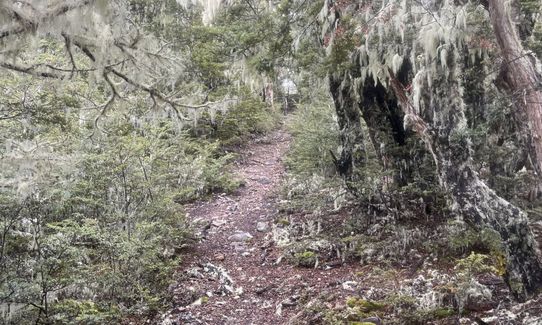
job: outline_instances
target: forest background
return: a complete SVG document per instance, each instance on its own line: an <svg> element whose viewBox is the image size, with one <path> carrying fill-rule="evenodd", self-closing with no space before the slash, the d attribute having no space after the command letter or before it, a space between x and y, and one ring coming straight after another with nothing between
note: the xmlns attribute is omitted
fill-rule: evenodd
<svg viewBox="0 0 542 325"><path fill-rule="evenodd" d="M1 31L0 76L0 309L5 323L116 323L129 318L151 318L171 304L168 288L188 248L199 241L183 210L183 204L235 191L243 182L227 172L246 142L283 124L283 111L296 107L285 123L294 140L285 161L288 173L282 190L282 212L307 211L316 215L356 207L337 232L325 234L343 247L349 259L365 261L378 255L393 263L415 247L424 255L447 257L459 279L451 290L462 302L476 285L475 274L490 273L504 278L510 296L519 302L535 297L542 285L542 267L536 231L541 228L542 112L542 23L539 0L498 1L434 0L412 1L386 0L361 1L335 0L228 1L68 0L50 2L0 0ZM298 259L312 259L314 252L301 247L291 254Z"/></svg>

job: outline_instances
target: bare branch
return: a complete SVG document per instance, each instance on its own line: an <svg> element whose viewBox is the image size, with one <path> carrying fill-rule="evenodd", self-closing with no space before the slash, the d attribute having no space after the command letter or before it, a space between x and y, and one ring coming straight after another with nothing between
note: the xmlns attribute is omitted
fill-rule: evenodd
<svg viewBox="0 0 542 325"><path fill-rule="evenodd" d="M395 76L392 70L388 68L388 72L390 77L390 85L405 115L404 119L408 121L410 125L424 143L427 149L432 155L437 171L439 168L438 160L433 147L434 147L433 140L431 137L430 128L427 122L422 119L416 111L407 96L404 87L401 83Z"/></svg>
<svg viewBox="0 0 542 325"><path fill-rule="evenodd" d="M64 33L62 33L62 35L65 41L65 46L72 65L72 69L70 75L70 79L72 79L76 69L77 69L76 65L71 49L71 41L69 37Z"/></svg>
<svg viewBox="0 0 542 325"><path fill-rule="evenodd" d="M428 8L426 8L422 2L418 0L414 0L414 2L418 4L420 6L430 15L431 15L435 22L442 28L444 28L443 27L437 18L432 11Z"/></svg>
<svg viewBox="0 0 542 325"><path fill-rule="evenodd" d="M31 75L39 77L57 79L63 79L62 75L53 73L52 72L42 71L37 70L35 69L43 65L34 65L27 67L17 65L5 62L0 62L0 67L10 70L16 71L22 73Z"/></svg>

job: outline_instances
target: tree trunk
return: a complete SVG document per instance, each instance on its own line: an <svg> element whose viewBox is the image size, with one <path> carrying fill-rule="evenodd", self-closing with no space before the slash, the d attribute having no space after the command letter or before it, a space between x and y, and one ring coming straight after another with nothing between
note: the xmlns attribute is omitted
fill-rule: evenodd
<svg viewBox="0 0 542 325"><path fill-rule="evenodd" d="M386 153L379 160L391 160L386 169L401 173L401 164L413 164L416 141L405 141L409 134L404 128L410 128L425 145L435 164L433 172L438 176L438 182L451 200L453 210L475 229L490 229L501 239L503 256L506 260L505 280L514 296L520 299L528 297L542 287L542 265L538 249L529 226L527 215L518 208L498 195L484 183L475 170L472 155L472 145L464 108L465 104L461 74L464 68L461 62L465 53L460 52L453 41L440 46L438 55L424 63L428 70L417 72L423 74L413 82L412 96L408 91L414 62L409 62L411 48L408 44L383 47L383 51L403 46L401 54L403 64L396 77L392 71L388 71L390 78L388 87L368 78L363 81L356 80L358 72L366 68L360 65L387 67L384 52L370 58L383 61L366 63L354 56L348 71L334 74L330 80L331 92L334 98L342 134L343 158L352 159L356 151L356 142L362 146L361 117L366 122L376 150L380 142L386 146L399 145L401 150ZM506 47L505 54L509 62L506 80L512 92L521 91L521 101L517 103L530 122L528 129L532 138L534 166L536 170L541 170L542 147L541 143L542 123L542 99L538 90L534 89L538 81L534 66L524 54L510 20L502 21L494 17L507 17L503 0L495 0L491 5L492 19L503 30L495 28L498 34L503 34L498 42ZM419 100L415 107L409 102L411 97ZM404 118L404 125L395 121L396 117ZM353 159L350 166L364 161ZM406 181L412 180L407 176Z"/></svg>
<svg viewBox="0 0 542 325"><path fill-rule="evenodd" d="M509 202L499 196L482 181L473 167L470 137L467 132L459 65L458 55L451 51L444 64L449 70L441 69L431 74L431 87L425 82L422 86L427 95L423 97L421 105L425 111L437 112L431 116L427 114L424 119L415 113L402 87L390 72L392 81L391 86L407 116L412 120L411 125L426 145L428 150L433 153L439 174L440 183L453 199L453 208L468 223L478 229L490 228L500 235L502 240L504 253L507 261L505 279L515 298L524 299L542 287L542 265L536 243L530 228L526 214ZM428 80L425 75L420 80Z"/></svg>
<svg viewBox="0 0 542 325"><path fill-rule="evenodd" d="M538 177L542 177L542 79L536 69L536 57L531 53L525 51L523 47L516 27L513 18L514 7L509 1L497 0L488 0L488 7L491 21L498 44L501 50L504 61L501 68L499 87L514 97L514 102L518 110L518 114L526 120L524 125L526 134L530 135L530 149L533 168Z"/></svg>
<svg viewBox="0 0 542 325"><path fill-rule="evenodd" d="M330 90L333 97L337 114L340 133L340 142L342 146L339 158L335 158L335 164L338 172L345 180L348 187L355 193L355 189L351 186L356 182L361 181L363 177L361 173L366 157L366 152L364 144L364 137L359 108L355 104L351 95L352 91L351 78L348 74L343 75L330 76Z"/></svg>
<svg viewBox="0 0 542 325"><path fill-rule="evenodd" d="M368 77L363 88L355 90L357 77L355 69L346 73L330 75L330 89L335 105L340 132L340 140L342 147L340 155L335 162L340 173L351 184L363 180L366 176L364 170L368 154L368 148L365 148L365 139L368 138L383 169L393 172L392 183L398 187L407 185L412 179L412 175L420 166L422 157L413 160L411 154L413 148L407 143L415 137L413 132L405 130L403 123L404 114L398 106L397 99L380 83ZM363 122L365 122L367 130L362 129ZM409 72L405 72L405 79Z"/></svg>

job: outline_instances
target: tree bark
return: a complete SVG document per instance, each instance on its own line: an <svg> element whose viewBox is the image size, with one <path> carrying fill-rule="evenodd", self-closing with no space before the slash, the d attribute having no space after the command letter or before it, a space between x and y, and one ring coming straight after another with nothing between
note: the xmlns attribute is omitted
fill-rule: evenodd
<svg viewBox="0 0 542 325"><path fill-rule="evenodd" d="M341 139L346 158L351 157L355 151L356 141L362 141L363 137L353 136L346 130L361 130L360 117L367 123L370 137L386 145L396 143L404 148L399 152L386 153L392 159L386 169L394 171L401 161L412 162L415 141L405 141L395 133L400 129L402 136L407 137L404 126L415 132L435 162L434 170L441 188L447 193L455 213L476 229L490 229L501 239L503 256L506 260L505 280L514 296L519 299L523 299L537 292L542 286L542 261L525 213L490 189L477 173L473 163L471 138L465 114L464 90L461 75L464 68L462 59L465 54L457 48L453 41L440 46L443 50L430 62L426 62L427 69L417 73L423 73L413 87L417 87L419 103L415 107L409 102L412 95L407 91L412 72L408 43L401 52L403 64L397 77L389 70L389 87L368 79L359 83L355 79L363 64L354 57L349 71L333 74L330 85L343 135ZM521 91L521 100L517 104L530 122L528 130L532 138L534 168L541 170L542 148L541 142L542 128L542 99L536 87L539 81L534 66L524 54L520 43L510 20L502 21L494 17L508 17L502 0L496 0L491 4L492 21L497 22L496 32L503 35L498 42L506 48L507 66L506 82L513 93ZM398 126L391 120L398 116L404 119L404 125ZM386 55L374 56L372 60L382 60ZM385 67L387 62L370 62Z"/></svg>
<svg viewBox="0 0 542 325"><path fill-rule="evenodd" d="M351 78L349 74L330 76L330 90L333 97L337 114L340 133L340 142L342 146L339 158L335 158L335 164L338 172L345 180L348 187L354 192L356 192L352 185L356 182L361 181L363 177L360 173L364 164L366 156L366 151L364 145L364 136L361 124L361 118L359 108L355 104L351 95L352 91Z"/></svg>
<svg viewBox="0 0 542 325"><path fill-rule="evenodd" d="M407 143L413 138L415 133L405 130L403 123L404 114L398 106L397 99L380 83L369 77L362 89L355 89L357 71L354 69L346 73L330 75L330 92L334 100L340 132L341 152L335 163L340 174L346 178L347 182L353 183L365 179L365 174L363 170L366 166L368 151L365 147L365 138L369 140L383 169L393 172L393 183L398 187L405 186L412 180L412 176L421 164L421 158L416 160L411 157L412 148ZM364 121L368 130L364 132L362 125Z"/></svg>
<svg viewBox="0 0 542 325"><path fill-rule="evenodd" d="M507 1L499 0L488 0L488 8L493 29L504 60L501 69L499 87L515 98L514 102L520 116L526 118L523 131L530 136L530 149L533 168L538 177L542 177L542 79L536 69L536 58L534 54L524 50L516 27L513 18L514 6Z"/></svg>
<svg viewBox="0 0 542 325"><path fill-rule="evenodd" d="M491 228L501 237L506 261L506 269L505 280L515 297L522 300L535 293L542 287L542 262L526 214L518 208L498 195L482 181L473 166L471 142L467 131L459 66L459 62L452 50L447 59L446 65L450 72L448 73L442 69L431 75L431 86L424 84L424 88L427 95L423 97L421 107L439 113L432 116L423 118L415 112L403 88L390 71L391 87L407 117L411 120L410 124L412 128L424 142L427 148L433 155L439 175L440 184L451 196L455 212L462 216L467 223L478 229ZM425 76L421 80L428 80Z"/></svg>

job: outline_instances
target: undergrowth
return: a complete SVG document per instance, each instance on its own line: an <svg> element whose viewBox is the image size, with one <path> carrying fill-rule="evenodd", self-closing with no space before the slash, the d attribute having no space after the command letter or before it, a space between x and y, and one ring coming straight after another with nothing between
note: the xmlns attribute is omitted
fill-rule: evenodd
<svg viewBox="0 0 542 325"><path fill-rule="evenodd" d="M0 126L12 127L11 141L22 144L30 137L51 142L50 149L32 152L1 161L4 176L18 180L18 186L0 188L0 242L3 248L0 258L0 295L9 302L16 301L10 308L25 307L10 315L12 323L25 324L34 318L37 323L80 324L119 323L128 318L148 319L168 307L172 297L168 289L174 278L174 273L184 255L183 249L195 242L183 208L184 203L207 198L214 193L227 193L237 189L241 182L228 170L237 155L228 149L233 144L241 144L252 136L270 131L276 125L277 115L256 97L246 96L226 113L216 117L214 128L203 119L199 125L181 129L171 119L149 120L147 115L127 116L128 109L119 103L108 115L101 118L99 129L90 121L77 128L78 116L65 115L63 120L49 118L39 122L33 134L24 133L10 121L1 121ZM70 147L65 146L66 140L72 140ZM53 98L57 105L65 105L57 100ZM82 140L73 142L79 135Z"/></svg>
<svg viewBox="0 0 542 325"><path fill-rule="evenodd" d="M344 197L344 192L342 188L342 181L338 176L333 162L332 155L339 145L339 133L334 110L329 101L321 100L315 102L303 103L290 116L287 123L287 127L293 138L290 148L286 156L285 162L287 169L287 176L284 187L285 206L290 210L316 211L321 209L325 206L333 206L338 207Z"/></svg>

